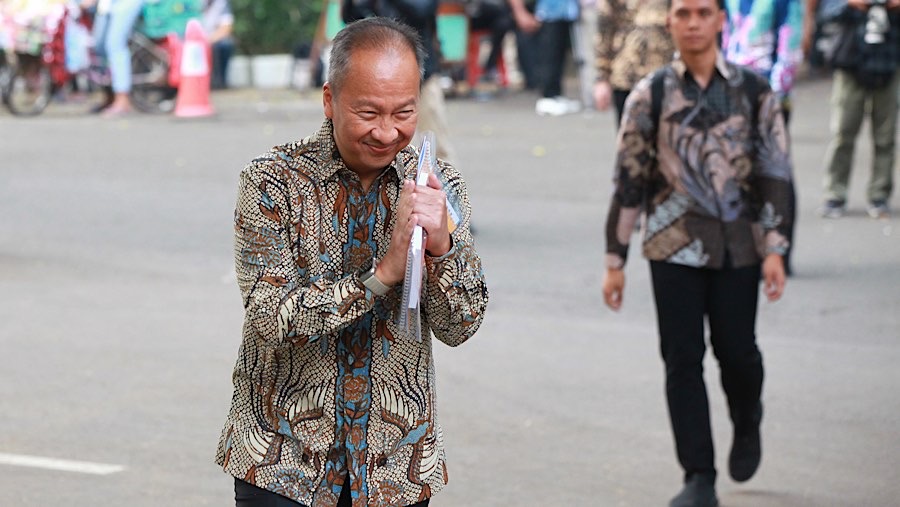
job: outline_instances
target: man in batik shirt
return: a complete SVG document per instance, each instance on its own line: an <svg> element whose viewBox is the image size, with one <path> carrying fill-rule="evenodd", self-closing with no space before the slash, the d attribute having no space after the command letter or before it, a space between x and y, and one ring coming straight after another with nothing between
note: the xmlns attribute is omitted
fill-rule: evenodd
<svg viewBox="0 0 900 507"><path fill-rule="evenodd" d="M595 106L600 110L607 110L611 104L615 107L617 127L621 121L625 100L636 83L648 74L672 61L674 49L666 24L667 0L601 0L598 4L598 28L595 41L597 80L594 87Z"/></svg>
<svg viewBox="0 0 900 507"><path fill-rule="evenodd" d="M759 425L762 417L761 392L764 368L754 333L760 277L764 278L765 292L771 301L780 298L786 281L782 257L787 247L791 172L787 138L778 98L759 75L725 61L717 46L725 14L715 0L672 0L668 15L668 25L680 58L638 83L627 100L619 135L615 191L611 202L607 224L607 270L603 285L605 302L616 311L621 306L624 287L623 271L633 227L643 204L647 208L642 251L650 261L662 356L665 364L667 400L679 461L684 471L685 485L669 504L673 507L715 507L718 503L714 487L716 475L707 393L703 377L703 358L706 348L704 321L708 323L712 348L717 359L734 429L728 470L736 481L746 481L756 472L761 456ZM654 89L659 94L658 110L654 107Z"/></svg>
<svg viewBox="0 0 900 507"><path fill-rule="evenodd" d="M415 129L424 54L419 38L411 28L387 18L372 18L349 24L334 39L328 79L323 90L325 121L317 133L300 141L276 147L251 162L242 172L235 219L235 252L237 275L246 312L242 343L233 376L235 396L218 446L217 461L234 479L237 506L424 505L448 480L441 429L436 420L432 336L454 347L470 338L481 324L489 295L469 228L470 210L464 180L450 164L438 161L440 176L430 175L426 186L414 186L418 154L408 145ZM416 224L427 233L421 313L421 342L397 325L408 247Z"/></svg>

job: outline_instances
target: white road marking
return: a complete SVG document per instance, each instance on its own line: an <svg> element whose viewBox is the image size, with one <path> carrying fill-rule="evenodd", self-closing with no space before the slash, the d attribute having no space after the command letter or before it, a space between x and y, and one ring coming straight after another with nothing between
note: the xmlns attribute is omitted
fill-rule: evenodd
<svg viewBox="0 0 900 507"><path fill-rule="evenodd" d="M0 465L5 465L38 468L54 470L99 475L107 475L123 471L125 467L120 465L86 462L43 457L12 454L0 453Z"/></svg>

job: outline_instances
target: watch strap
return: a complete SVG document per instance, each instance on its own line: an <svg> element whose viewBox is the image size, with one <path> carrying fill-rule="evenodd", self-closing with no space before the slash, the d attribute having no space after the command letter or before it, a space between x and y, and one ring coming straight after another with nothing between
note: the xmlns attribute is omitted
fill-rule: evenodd
<svg viewBox="0 0 900 507"><path fill-rule="evenodd" d="M379 296L384 296L391 290L390 286L386 285L375 276L375 268L374 264L371 268L360 275L360 280L364 286Z"/></svg>

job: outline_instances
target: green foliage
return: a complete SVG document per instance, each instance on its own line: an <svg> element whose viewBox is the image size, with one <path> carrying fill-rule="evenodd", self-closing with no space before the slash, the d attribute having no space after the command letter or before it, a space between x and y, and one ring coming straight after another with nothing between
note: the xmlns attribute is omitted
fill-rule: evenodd
<svg viewBox="0 0 900 507"><path fill-rule="evenodd" d="M231 0L232 9L235 17L234 32L241 53L252 55L259 54L290 53L299 45L312 42L323 6L323 0Z"/></svg>

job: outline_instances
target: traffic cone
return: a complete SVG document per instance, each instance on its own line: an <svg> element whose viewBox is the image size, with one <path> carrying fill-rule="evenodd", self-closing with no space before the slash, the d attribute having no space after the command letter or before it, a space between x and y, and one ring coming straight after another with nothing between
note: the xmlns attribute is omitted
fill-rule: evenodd
<svg viewBox="0 0 900 507"><path fill-rule="evenodd" d="M210 103L210 60L211 52L203 29L198 19L191 19L187 24L180 65L180 82L178 88L174 113L176 117L200 117L213 115L214 111Z"/></svg>

